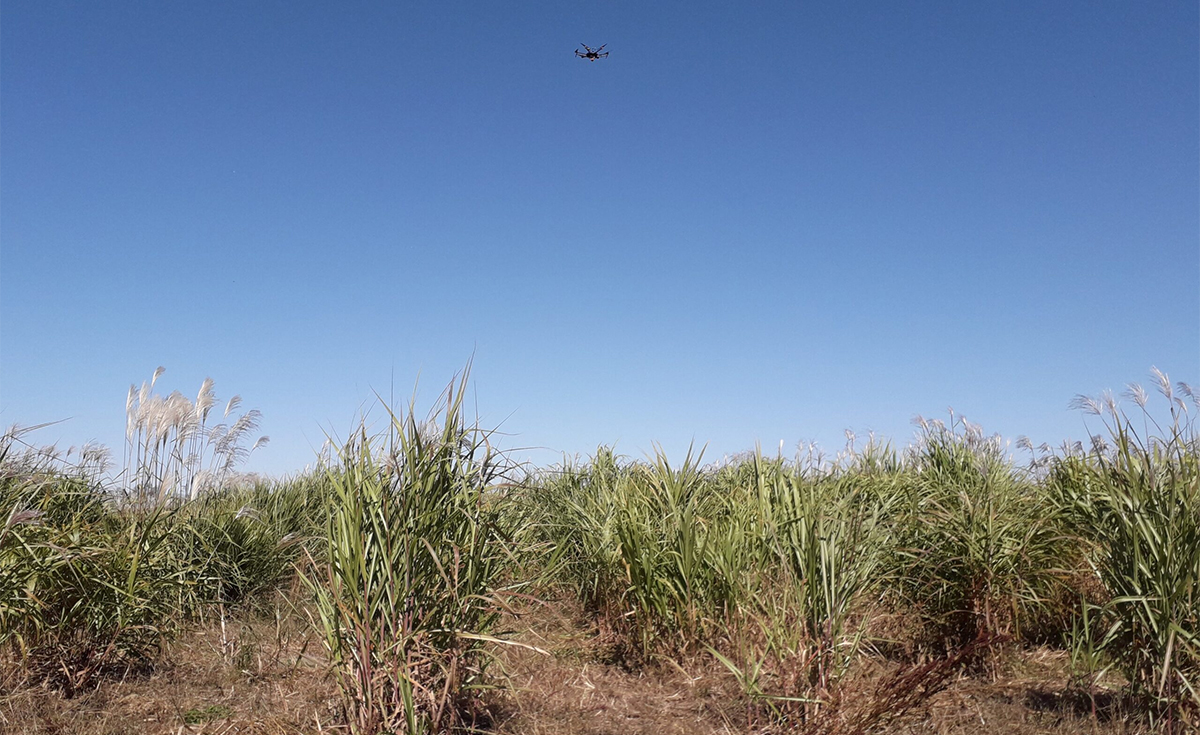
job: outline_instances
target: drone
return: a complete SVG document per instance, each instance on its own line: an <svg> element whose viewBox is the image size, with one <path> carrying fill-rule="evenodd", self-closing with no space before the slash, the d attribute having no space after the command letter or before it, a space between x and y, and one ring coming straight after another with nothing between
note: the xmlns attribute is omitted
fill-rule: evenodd
<svg viewBox="0 0 1200 735"><path fill-rule="evenodd" d="M610 53L603 51L607 43L594 50L585 44L581 44L586 51L582 52L576 48L575 53L577 57L591 61L594 61L608 57Z"/></svg>

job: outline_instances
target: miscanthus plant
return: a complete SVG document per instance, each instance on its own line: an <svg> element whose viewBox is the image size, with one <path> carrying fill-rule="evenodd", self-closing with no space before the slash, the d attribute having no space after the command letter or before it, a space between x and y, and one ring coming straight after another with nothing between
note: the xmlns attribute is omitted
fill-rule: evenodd
<svg viewBox="0 0 1200 735"><path fill-rule="evenodd" d="M445 732L471 719L471 693L483 684L481 643L488 640L499 610L494 588L505 554L505 543L488 489L501 469L498 456L490 450L487 433L467 424L462 413L466 376L444 394L444 408L437 422L419 422L411 406L406 413L392 415L388 430L381 436L369 436L364 429L342 447L338 463L327 469L328 503L324 562L307 578L317 600L315 621L329 651L350 728L355 734Z"/></svg>
<svg viewBox="0 0 1200 735"><path fill-rule="evenodd" d="M888 517L897 498L892 470L877 471L873 463L888 453L871 447L861 455L843 455L836 465L818 468L755 456L744 469L750 471L741 484L747 491L738 504L750 511L742 515L748 533L734 535L751 541L741 553L749 568L740 577L749 583L740 596L741 663L710 646L710 650L735 676L751 697L763 705L777 723L814 723L834 710L840 684L858 657L866 632L864 612L871 592L879 590L884 562L890 547Z"/></svg>
<svg viewBox="0 0 1200 735"><path fill-rule="evenodd" d="M87 687L100 677L150 665L164 637L178 621L179 611L191 609L195 598L187 574L189 563L174 544L170 512L162 507L138 513L121 513L100 483L102 456L93 449L84 452L79 463L57 455L53 449L23 450L21 432L9 432L0 442L0 506L5 510L0 529L0 648L16 664L7 671L24 678L48 682L70 695Z"/></svg>
<svg viewBox="0 0 1200 735"><path fill-rule="evenodd" d="M845 684L868 639L867 623L892 572L888 565L896 557L894 531L902 516L903 464L888 447L873 443L859 452L849 449L832 464L813 454L790 461L752 453L718 465L702 466L694 453L673 466L658 452L644 462L620 462L611 450L602 447L588 464L569 463L530 477L514 501L532 548L593 615L604 639L635 664L705 649L728 668L750 699L756 723L812 728L848 715ZM914 691L930 682L912 677Z"/></svg>
<svg viewBox="0 0 1200 735"><path fill-rule="evenodd" d="M1077 533L1087 544L1089 564L1109 597L1100 610L1103 622L1100 628L1105 650L1117 661L1137 691L1153 700L1156 717L1169 732L1199 725L1200 707L1200 440L1192 412L1200 407L1200 398L1186 383L1173 386L1165 374L1154 370L1158 390L1169 406L1165 421L1156 419L1145 390L1132 384L1126 394L1140 409L1131 417L1110 394L1097 399L1080 395L1072 405L1101 420L1107 433L1093 438L1091 451L1067 453L1055 460L1049 476Z"/></svg>
<svg viewBox="0 0 1200 735"><path fill-rule="evenodd" d="M309 475L284 480L263 481L232 488L210 491L179 507L173 522L178 531L175 542L191 559L193 577L206 602L219 606L218 612L225 613L225 607L253 603L290 576L295 563L303 557L303 548L316 546L315 538L324 532L325 487L319 480Z"/></svg>
<svg viewBox="0 0 1200 735"><path fill-rule="evenodd" d="M518 485L519 490L503 508L510 516L509 524L519 536L527 577L536 579L539 587L562 585L569 589L589 611L604 616L608 613L624 614L626 609L612 610L608 609L623 597L626 584L617 539L618 512L620 508L617 487L629 470L611 449L602 446L589 462L566 460L561 465L535 470Z"/></svg>
<svg viewBox="0 0 1200 735"><path fill-rule="evenodd" d="M224 487L238 466L255 450L268 442L269 437L261 436L250 443L250 437L259 425L262 415L256 408L237 415L241 402L240 396L234 396L227 401L217 423L209 424L217 402L212 378L205 378L194 402L177 390L166 396L154 393L154 385L165 369L160 366L141 387L130 385L126 403L125 485L129 493L143 502L171 499L196 499L203 491Z"/></svg>
<svg viewBox="0 0 1200 735"><path fill-rule="evenodd" d="M610 448L600 448L589 464L568 463L528 479L514 503L522 512L530 548L546 549L557 576L571 587L585 607L593 613L618 657L639 659L660 650L676 650L690 647L724 622L727 612L737 605L738 579L745 559L728 534L735 498L723 492L700 463L700 453L690 451L681 463L673 466L659 450L646 462L621 462Z"/></svg>
<svg viewBox="0 0 1200 735"><path fill-rule="evenodd" d="M307 534L313 501L297 482L231 489L236 463L247 455L242 440L258 421L253 411L226 425L209 426L208 413L214 402L211 381L206 381L194 403L176 393L166 398L152 394L153 380L130 394L127 468L118 478L111 477L107 449L94 445L62 453L54 447L36 447L27 441L32 428L11 430L0 437L0 650L17 664L6 670L28 680L46 681L72 695L104 677L151 666L163 641L178 627L217 605L235 604L278 583L288 572L297 552L294 541Z"/></svg>
<svg viewBox="0 0 1200 735"><path fill-rule="evenodd" d="M904 499L895 529L900 541L898 561L892 570L893 579L902 596L928 622L930 631L952 648L982 637L996 639L1021 635L1024 627L1041 613L1049 601L1058 598L1065 544L1047 495L1030 475L1018 469L998 436L985 436L980 427L952 414L950 423L917 419L920 429L916 443L911 447L903 476Z"/></svg>

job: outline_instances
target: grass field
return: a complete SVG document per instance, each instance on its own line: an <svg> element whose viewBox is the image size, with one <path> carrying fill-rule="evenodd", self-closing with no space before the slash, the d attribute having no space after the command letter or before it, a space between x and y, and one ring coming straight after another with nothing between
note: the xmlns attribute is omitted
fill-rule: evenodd
<svg viewBox="0 0 1200 735"><path fill-rule="evenodd" d="M1189 387L1156 374L1156 398L1131 385L1129 414L1110 396L1076 401L1102 431L1089 446L1011 447L960 417L921 422L905 448L870 438L828 458L810 450L793 458L752 453L711 464L698 449L683 457L625 458L602 446L591 456L540 469L513 464L462 411L466 377L452 382L433 413L392 408L384 430L359 430L303 475L274 481L240 475L235 469L254 447L258 416L229 401L217 423L211 382L192 399L153 394L153 381L130 391L125 473L113 478L98 447L65 454L30 446L30 433L10 430L0 448L0 729L13 732L692 733L1184 733L1200 727L1200 441L1193 419L1200 403Z"/></svg>

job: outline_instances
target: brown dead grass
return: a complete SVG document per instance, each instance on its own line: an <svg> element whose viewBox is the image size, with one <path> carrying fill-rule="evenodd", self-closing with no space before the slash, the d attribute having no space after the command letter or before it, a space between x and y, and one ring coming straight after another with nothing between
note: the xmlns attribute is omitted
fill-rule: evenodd
<svg viewBox="0 0 1200 735"><path fill-rule="evenodd" d="M334 688L326 676L321 651L302 637L281 640L271 622L259 621L227 627L224 644L219 626L193 632L171 645L152 674L102 683L93 690L69 699L44 687L22 689L0 696L0 732L27 735L157 733L249 733L262 734L339 732Z"/></svg>
<svg viewBox="0 0 1200 735"><path fill-rule="evenodd" d="M632 672L610 661L612 648L598 638L576 608L563 604L531 607L527 613L510 622L513 639L544 650L548 655L516 647L504 651L499 663L508 689L499 706L504 715L497 729L502 734L543 735L566 733L581 735L629 734L696 735L739 732L731 721L738 712L726 710L735 700L732 682L713 667L679 666L664 663Z"/></svg>
<svg viewBox="0 0 1200 735"><path fill-rule="evenodd" d="M149 733L261 734L346 732L338 723L337 690L327 675L322 649L294 628L284 635L276 622L260 620L227 627L224 644L219 626L193 631L167 649L162 663L148 676L108 682L71 700L44 688L20 689L0 695L0 732L27 735ZM575 606L558 603L532 606L521 615L508 618L510 639L547 652L500 645L493 674L503 688L490 699L495 731L500 735L704 735L752 733L750 709L726 669L703 656L681 662L662 660L632 671L610 661L610 652ZM995 681L961 677L919 707L880 731L900 735L1065 735L1069 734L1128 735L1142 731L1130 725L1111 683L1097 691L1097 715L1094 721L1088 696L1068 689L1065 655L1043 648L1013 655Z"/></svg>

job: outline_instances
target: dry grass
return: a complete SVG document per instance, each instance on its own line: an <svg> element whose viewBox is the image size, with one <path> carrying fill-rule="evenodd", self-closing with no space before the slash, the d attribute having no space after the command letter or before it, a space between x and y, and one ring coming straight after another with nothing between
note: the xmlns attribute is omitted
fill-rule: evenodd
<svg viewBox="0 0 1200 735"><path fill-rule="evenodd" d="M632 671L604 660L609 649L582 611L571 603L559 602L547 607L532 607L518 619L509 621L517 639L551 652L549 657L518 648L501 653L510 691L500 704L497 731L506 735L602 735L668 733L765 733L771 731L751 725L752 707L726 668L703 656L682 662L664 660ZM1093 722L1087 697L1067 689L1070 665L1065 653L1044 648L1011 654L998 679L954 678L946 688L902 718L874 732L950 735L1017 733L1025 735L1065 735L1075 733L1122 735L1139 731L1127 725L1116 692L1120 681L1104 681L1100 688L1098 718ZM881 661L858 684L857 694L848 695L847 710L869 705L867 693L895 673L894 667Z"/></svg>
<svg viewBox="0 0 1200 735"><path fill-rule="evenodd" d="M152 675L105 682L90 692L69 699L45 689L25 689L0 696L0 731L17 735L65 735L71 733L223 734L345 733L340 721L340 699L319 643L298 634L281 636L274 620L261 618L228 625L224 638L218 625L188 633L170 646ZM509 690L492 696L493 730L500 735L691 735L769 732L748 727L748 703L726 668L703 655L680 663L662 660L633 671L606 660L608 648L574 602L556 602L551 605L531 605L520 615L504 620L513 639L549 651L549 655L511 646L498 647L494 677ZM1117 692L1119 681L1104 681L1099 688L1097 721L1092 720L1088 697L1067 688L1069 663L1065 652L1038 649L1011 654L996 681L961 677L903 719L880 731L905 735L1066 735L1070 734L1131 735L1141 731L1127 724ZM887 664L881 664L862 683L864 689L888 674Z"/></svg>
<svg viewBox="0 0 1200 735"><path fill-rule="evenodd" d="M271 621L261 620L226 627L224 635L219 625L190 633L173 643L151 675L101 683L98 687L71 699L44 688L20 689L0 697L0 731L17 735L159 733L258 733L263 734L338 732L339 702L324 659L310 654L320 646L308 644L304 637L280 640Z"/></svg>
<svg viewBox="0 0 1200 735"><path fill-rule="evenodd" d="M685 668L664 664L631 671L612 661L612 647L575 603L557 602L549 606L533 605L517 618L507 620L514 639L549 652L549 656L518 647L500 653L509 694L500 701L498 731L505 734L538 735L556 733L598 735L602 733L665 734L738 732L731 722L740 714L736 706L727 712L725 708L741 696L725 669L714 661L692 661Z"/></svg>

